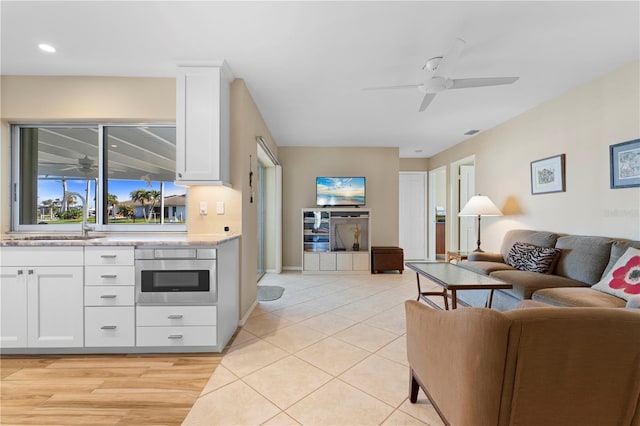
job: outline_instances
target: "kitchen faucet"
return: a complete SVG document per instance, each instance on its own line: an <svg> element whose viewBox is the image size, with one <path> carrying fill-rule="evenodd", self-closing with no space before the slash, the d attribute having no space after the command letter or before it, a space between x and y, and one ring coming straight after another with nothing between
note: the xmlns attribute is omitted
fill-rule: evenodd
<svg viewBox="0 0 640 426"><path fill-rule="evenodd" d="M67 199L72 196L78 197L82 201L83 207L82 218L81 229L81 233L84 237L88 236L88 231L95 229L87 224L88 218L88 207L86 199L80 194L76 192L67 192L63 199L63 205Z"/></svg>

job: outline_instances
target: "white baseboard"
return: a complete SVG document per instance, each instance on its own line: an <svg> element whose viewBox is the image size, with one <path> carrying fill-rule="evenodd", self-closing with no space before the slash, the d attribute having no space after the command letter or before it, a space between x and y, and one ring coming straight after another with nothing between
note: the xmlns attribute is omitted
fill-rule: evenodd
<svg viewBox="0 0 640 426"><path fill-rule="evenodd" d="M290 271L302 271L302 267L300 266L285 266L281 269L285 270Z"/></svg>
<svg viewBox="0 0 640 426"><path fill-rule="evenodd" d="M256 299L249 309L238 323L239 326L244 326L253 311L257 305L258 301L257 299Z"/></svg>

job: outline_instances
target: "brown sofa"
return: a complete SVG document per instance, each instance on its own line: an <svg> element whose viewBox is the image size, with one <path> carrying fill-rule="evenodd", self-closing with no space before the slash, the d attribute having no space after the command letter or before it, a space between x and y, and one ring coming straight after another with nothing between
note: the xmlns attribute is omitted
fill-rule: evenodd
<svg viewBox="0 0 640 426"><path fill-rule="evenodd" d="M471 253L467 260L458 264L464 268L494 277L512 284L514 288L506 290L497 290L494 294L492 308L503 311L513 309L522 300L531 299L556 306L575 307L625 307L628 302L615 296L592 289L591 286L597 283L611 268L628 247L640 248L640 241L620 240L606 237L566 235L543 231L517 229L508 231L503 239L500 253ZM557 263L551 274L545 274L516 269L506 264L507 255L516 241L543 247L554 247L562 250ZM465 301L465 294L459 294L459 298Z"/></svg>
<svg viewBox="0 0 640 426"><path fill-rule="evenodd" d="M411 372L410 401L416 403L419 387L423 389L446 424L458 426L508 425L609 426L640 425L640 344L640 312L630 309L584 308L567 309L552 307L540 309L517 309L504 313L478 307L448 311L435 310L415 301L406 301L405 305L407 326L407 355Z"/></svg>

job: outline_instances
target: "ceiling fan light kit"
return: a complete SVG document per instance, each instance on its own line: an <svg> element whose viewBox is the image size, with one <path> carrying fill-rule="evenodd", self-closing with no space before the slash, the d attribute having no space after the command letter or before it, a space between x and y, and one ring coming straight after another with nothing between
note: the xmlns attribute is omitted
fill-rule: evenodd
<svg viewBox="0 0 640 426"><path fill-rule="evenodd" d="M466 43L463 39L457 38L452 47L446 55L433 57L428 60L422 68L427 74L423 83L406 85L365 88L365 90L376 90L417 88L424 95L419 105L418 110L420 112L424 111L431 103L437 94L446 90L503 85L515 83L520 77L491 77L469 78L456 79L450 78L451 70L459 58Z"/></svg>

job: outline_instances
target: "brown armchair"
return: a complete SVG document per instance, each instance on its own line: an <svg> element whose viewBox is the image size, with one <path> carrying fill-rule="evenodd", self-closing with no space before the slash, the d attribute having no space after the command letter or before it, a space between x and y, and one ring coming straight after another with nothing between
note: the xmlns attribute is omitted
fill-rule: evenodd
<svg viewBox="0 0 640 426"><path fill-rule="evenodd" d="M451 311L437 311L415 301L406 301L407 332L407 354L411 372L410 401L416 403L419 387L423 389L445 423L456 426L505 425L559 425L640 426L640 313L632 310L597 308L533 308L499 312L482 308L468 308Z"/></svg>

